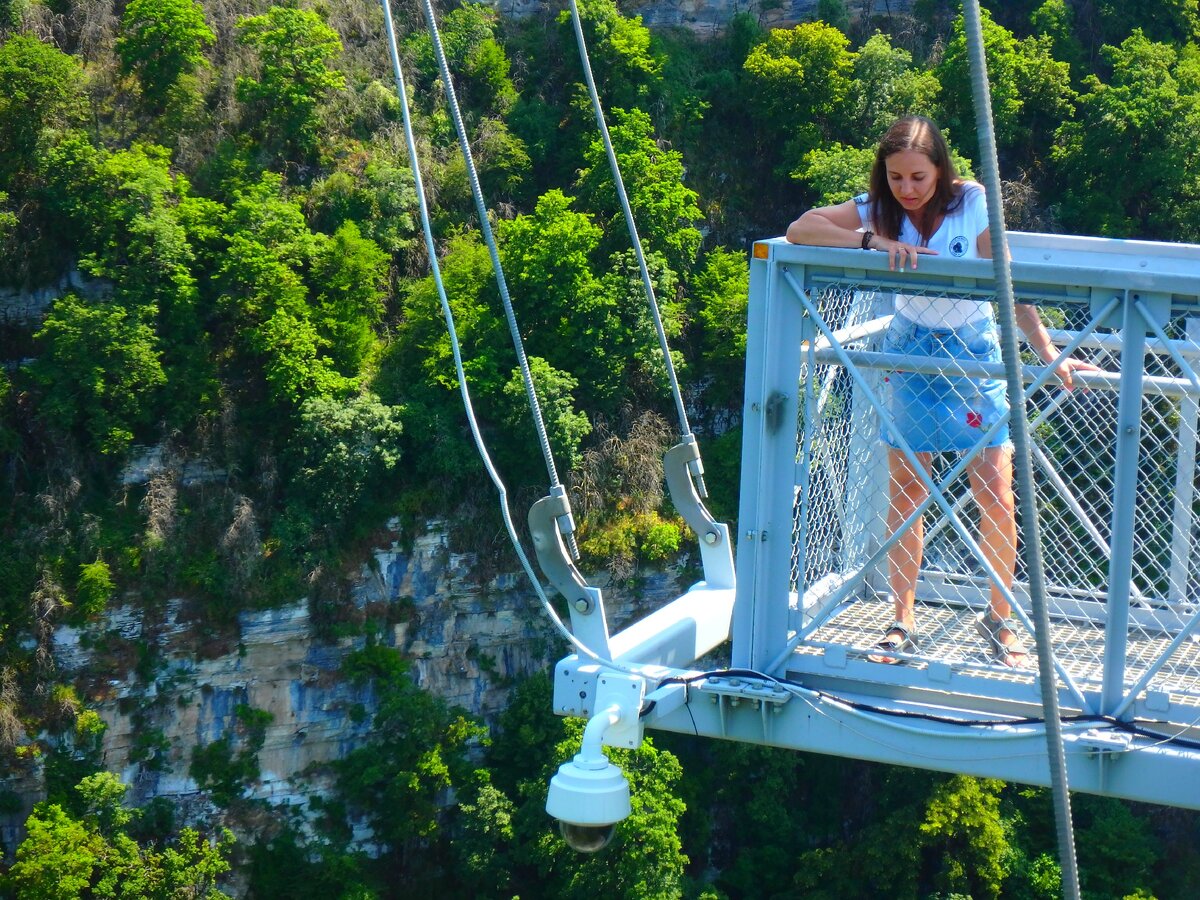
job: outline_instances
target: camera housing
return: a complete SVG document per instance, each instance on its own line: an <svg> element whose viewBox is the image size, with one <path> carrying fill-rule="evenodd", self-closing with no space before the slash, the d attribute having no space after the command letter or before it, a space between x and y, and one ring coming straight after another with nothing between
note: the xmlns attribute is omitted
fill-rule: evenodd
<svg viewBox="0 0 1200 900"><path fill-rule="evenodd" d="M560 767L550 783L546 806L547 813L559 820L559 831L569 846L580 852L596 852L608 845L614 835L616 823L629 816L631 811L629 784L621 770L600 753L598 758L581 753Z"/></svg>
<svg viewBox="0 0 1200 900"><path fill-rule="evenodd" d="M611 841L615 833L616 823L605 826L584 826L560 821L558 823L558 829L565 842L574 850L581 853L595 853L605 848Z"/></svg>

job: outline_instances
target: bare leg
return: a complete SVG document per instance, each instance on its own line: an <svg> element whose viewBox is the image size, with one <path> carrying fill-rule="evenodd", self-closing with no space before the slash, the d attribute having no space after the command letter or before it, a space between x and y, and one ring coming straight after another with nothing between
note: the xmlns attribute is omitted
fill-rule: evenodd
<svg viewBox="0 0 1200 900"><path fill-rule="evenodd" d="M979 542L986 561L991 565L1006 588L1012 589L1016 557L1016 531L1014 497L1012 487L1012 453L1008 447L984 448L968 467L972 490L980 513ZM994 582L991 587L990 608L993 618L1000 619L1007 618L1011 612L1008 602Z"/></svg>
<svg viewBox="0 0 1200 900"><path fill-rule="evenodd" d="M995 571L1006 588L1011 589L1014 578L1017 542L1014 499L1012 487L1012 451L1006 447L985 448L969 466L969 475L974 496L980 512L979 542L985 558ZM1010 627L1001 627L994 632L994 639L1012 652L1002 658L1008 666L1023 666L1026 654L1016 633ZM1010 605L994 582L990 591L989 618L997 623L1007 619L1011 612Z"/></svg>
<svg viewBox="0 0 1200 900"><path fill-rule="evenodd" d="M894 544L888 554L890 583L894 597L896 619L911 630L914 625L915 588L922 560L923 544L923 521L920 517ZM892 536L928 495L928 491L918 472L898 449L889 448L888 455L890 475L890 504L888 514L888 534ZM927 474L931 470L932 454L918 452L917 457Z"/></svg>

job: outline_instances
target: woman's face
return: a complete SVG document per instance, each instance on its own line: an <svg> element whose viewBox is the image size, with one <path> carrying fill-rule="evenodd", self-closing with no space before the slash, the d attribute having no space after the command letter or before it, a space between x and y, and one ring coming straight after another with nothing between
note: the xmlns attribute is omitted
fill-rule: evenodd
<svg viewBox="0 0 1200 900"><path fill-rule="evenodd" d="M919 212L932 197L937 187L939 170L924 153L913 150L903 150L888 156L885 161L888 183L894 197L909 214Z"/></svg>

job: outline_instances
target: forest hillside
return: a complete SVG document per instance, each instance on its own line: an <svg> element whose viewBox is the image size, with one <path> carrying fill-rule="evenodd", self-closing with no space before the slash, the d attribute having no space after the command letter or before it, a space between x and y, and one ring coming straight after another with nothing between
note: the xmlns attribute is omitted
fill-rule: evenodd
<svg viewBox="0 0 1200 900"><path fill-rule="evenodd" d="M431 520L446 522L450 552L470 555L477 583L517 569L462 410L448 338L429 269L378 2L361 0L0 0L0 815L18 821L3 830L0 894L13 897L496 898L1055 898L1060 880L1048 794L1016 785L660 735L619 756L634 785L635 813L604 855L571 855L543 813L547 774L578 747L579 725L552 717L544 665L563 649L543 637L519 676L475 661L509 700L501 713L481 718L418 686L395 627L413 612L402 600L363 607L350 588L382 540L414 543ZM581 0L592 62L705 463L716 517L736 522L749 241L778 233L803 209L863 191L876 140L898 114L919 113L939 120L966 166L978 157L962 18L952 0L896 4L819 0L802 23L771 29L782 3L732 15L713 33L644 25L636 3ZM694 571L688 535L659 483L672 409L663 364L562 4L542 4L512 19L483 4L437 3L442 34L555 457L573 499L584 566L632 590L663 568ZM1196 0L991 0L983 21L1010 228L1200 242L1200 13ZM193 701L168 689L162 644L110 628L115 609L142 622L171 620L196 660L246 652L241 622L303 602L313 645L338 649L338 679L352 695L341 756L320 766L328 788L287 809L252 795L271 712L240 703L220 736L170 735L147 725L154 707ZM437 247L482 428L519 511L545 491L546 476L420 3L393 3ZM1200 817L1084 796L1075 801L1082 882L1089 899L1200 896ZM183 754L186 786L134 804L130 784ZM105 755L104 733L117 714L135 723L139 740L121 772ZM62 635L70 631L98 661L82 674L61 665ZM127 675L147 689L117 702L106 685Z"/></svg>

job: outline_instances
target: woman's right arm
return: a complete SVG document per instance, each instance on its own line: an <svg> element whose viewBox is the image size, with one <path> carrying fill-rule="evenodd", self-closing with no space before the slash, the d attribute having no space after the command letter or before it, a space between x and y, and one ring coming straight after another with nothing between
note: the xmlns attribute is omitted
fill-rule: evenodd
<svg viewBox="0 0 1200 900"><path fill-rule="evenodd" d="M861 222L855 201L850 200L840 204L808 210L788 226L786 238L790 243L831 247L860 248L862 244Z"/></svg>
<svg viewBox="0 0 1200 900"><path fill-rule="evenodd" d="M843 203L809 210L789 225L785 238L792 243L817 246L862 249L864 233L858 230L862 227L857 204L853 199ZM918 255L925 254L936 255L935 251L929 249L873 235L864 248L886 252L889 257L889 269L904 271L907 265L916 270Z"/></svg>

